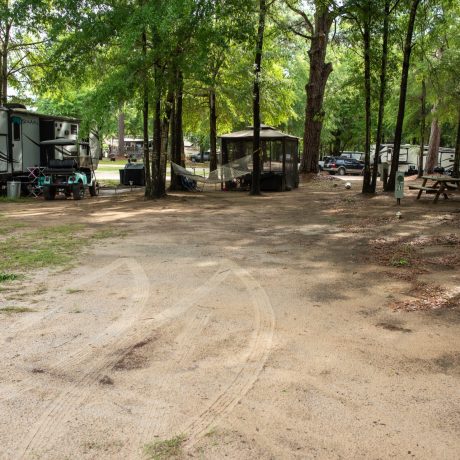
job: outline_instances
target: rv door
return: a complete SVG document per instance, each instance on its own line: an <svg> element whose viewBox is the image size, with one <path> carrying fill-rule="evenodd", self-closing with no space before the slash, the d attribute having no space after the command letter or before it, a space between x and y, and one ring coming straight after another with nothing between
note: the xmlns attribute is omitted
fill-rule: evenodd
<svg viewBox="0 0 460 460"><path fill-rule="evenodd" d="M22 133L22 119L17 116L12 116L11 119L12 146L13 168L13 172L22 172L23 168L23 156Z"/></svg>

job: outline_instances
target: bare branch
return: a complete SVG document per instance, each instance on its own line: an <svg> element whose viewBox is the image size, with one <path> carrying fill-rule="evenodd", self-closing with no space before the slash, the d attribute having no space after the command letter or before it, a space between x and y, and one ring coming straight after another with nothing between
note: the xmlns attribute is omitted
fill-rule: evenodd
<svg viewBox="0 0 460 460"><path fill-rule="evenodd" d="M8 73L9 76L14 75L12 74L18 73L28 68L34 67L38 67L43 65L43 63L35 63L31 64L28 64L21 67L13 70L11 68L10 71Z"/></svg>
<svg viewBox="0 0 460 460"><path fill-rule="evenodd" d="M283 23L273 16L271 16L271 18L280 28L288 30L296 35L297 35L307 40L311 40L312 36L303 33L292 25L291 24Z"/></svg>
<svg viewBox="0 0 460 460"><path fill-rule="evenodd" d="M294 6L289 3L289 1L285 0L287 7L302 17L305 23L305 24L311 35L314 35L314 28L312 23L305 12Z"/></svg>
<svg viewBox="0 0 460 460"><path fill-rule="evenodd" d="M390 8L389 14L390 14L396 9L399 4L401 0L396 0L395 4Z"/></svg>
<svg viewBox="0 0 460 460"><path fill-rule="evenodd" d="M34 42L28 43L14 43L9 46L9 49L10 51L18 49L30 47L45 43L49 41L47 38L46 40L42 40Z"/></svg>

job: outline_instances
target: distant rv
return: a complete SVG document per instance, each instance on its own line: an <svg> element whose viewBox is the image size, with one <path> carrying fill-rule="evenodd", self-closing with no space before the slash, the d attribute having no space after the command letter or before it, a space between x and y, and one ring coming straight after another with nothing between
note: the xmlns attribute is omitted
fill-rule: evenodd
<svg viewBox="0 0 460 460"><path fill-rule="evenodd" d="M400 147L399 170L409 174L416 174L418 171L418 164L419 160L420 146L405 144ZM442 170L446 172L450 171L453 167L455 149L446 147L440 147L439 149L437 167L440 171ZM391 164L394 144L382 144L379 155L381 164L385 162ZM428 146L425 145L423 159L423 167L425 167L428 154ZM373 161L375 150L375 144L371 150L371 161Z"/></svg>
<svg viewBox="0 0 460 460"><path fill-rule="evenodd" d="M80 121L73 118L40 114L27 110L24 106L17 104L12 104L5 107L0 107L0 188L4 186L8 180L18 180L27 183L30 168L41 166L47 166L50 159L62 159L76 155L77 145L68 147L56 146L51 149L41 142L59 139L72 140L77 141L79 136ZM79 152L79 156L93 157L96 168L100 152L99 141L93 132L88 146Z"/></svg>

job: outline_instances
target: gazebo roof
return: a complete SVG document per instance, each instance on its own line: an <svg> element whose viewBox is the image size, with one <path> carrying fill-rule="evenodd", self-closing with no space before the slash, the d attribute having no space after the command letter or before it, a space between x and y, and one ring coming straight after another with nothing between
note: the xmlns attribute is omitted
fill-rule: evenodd
<svg viewBox="0 0 460 460"><path fill-rule="evenodd" d="M261 139L270 140L283 139L287 139L298 140L299 138L282 132L277 130L273 127L266 125L261 125L260 134ZM223 139L242 140L248 140L253 139L254 135L254 129L252 125L243 130L231 133L220 136L219 137Z"/></svg>

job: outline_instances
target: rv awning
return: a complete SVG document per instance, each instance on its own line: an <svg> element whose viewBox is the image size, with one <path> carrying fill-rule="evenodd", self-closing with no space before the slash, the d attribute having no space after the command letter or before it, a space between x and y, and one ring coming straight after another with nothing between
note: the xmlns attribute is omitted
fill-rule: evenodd
<svg viewBox="0 0 460 460"><path fill-rule="evenodd" d="M69 139L51 139L53 140L48 140L40 142L40 145L47 146L51 145L52 146L63 146L78 145L82 145L87 146L90 144L87 142L79 142L75 140Z"/></svg>

